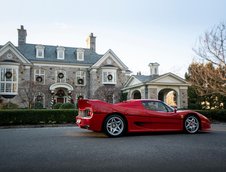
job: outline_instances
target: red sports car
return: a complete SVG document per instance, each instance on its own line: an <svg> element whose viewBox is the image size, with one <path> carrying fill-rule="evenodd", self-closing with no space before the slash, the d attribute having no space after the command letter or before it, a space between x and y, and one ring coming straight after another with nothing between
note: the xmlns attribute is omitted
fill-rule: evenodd
<svg viewBox="0 0 226 172"><path fill-rule="evenodd" d="M210 121L206 117L201 114L194 111L188 110L178 111L167 105L163 102L158 100L129 100L121 103L111 104L98 100L81 99L78 103L79 112L76 118L76 122L79 127L84 128L98 132L103 132L111 137L116 137L124 135L127 132L137 132L170 131L184 131L192 134L202 130L202 131L207 130L211 128Z"/></svg>

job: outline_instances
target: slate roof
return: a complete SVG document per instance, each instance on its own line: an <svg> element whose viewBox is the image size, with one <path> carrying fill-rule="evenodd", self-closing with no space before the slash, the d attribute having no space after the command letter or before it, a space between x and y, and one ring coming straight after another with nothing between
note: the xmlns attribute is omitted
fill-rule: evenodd
<svg viewBox="0 0 226 172"><path fill-rule="evenodd" d="M144 83L147 82L151 81L160 77L162 76L160 75L133 75L134 77Z"/></svg>
<svg viewBox="0 0 226 172"><path fill-rule="evenodd" d="M36 58L36 46L39 44L25 44L20 46L16 48L30 61L50 62L67 63L86 65L91 65L97 62L103 55L98 54L92 50L83 48L84 52L84 61L77 61L77 49L81 49L80 48L64 47L65 49L65 56L64 60L61 60L57 59L57 47L59 46L43 45L45 47L44 52L44 58Z"/></svg>

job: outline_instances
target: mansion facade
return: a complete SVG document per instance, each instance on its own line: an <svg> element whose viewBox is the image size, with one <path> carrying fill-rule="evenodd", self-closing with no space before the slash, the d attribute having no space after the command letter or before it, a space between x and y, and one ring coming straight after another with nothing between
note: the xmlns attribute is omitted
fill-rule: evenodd
<svg viewBox="0 0 226 172"><path fill-rule="evenodd" d="M22 25L18 32L18 46L16 46L12 43L8 42L4 45L0 45L0 103L3 104L9 102L19 105L22 109L24 107L33 106L37 103L41 104L44 108L51 108L56 103L76 102L79 97L94 99L101 99L112 103L119 101L121 90L128 78L130 73L127 66L120 60L114 52L110 49L104 54L100 54L96 53L96 37L91 33L87 39L88 48L56 46L49 45L31 44L26 42L27 32Z"/></svg>
<svg viewBox="0 0 226 172"><path fill-rule="evenodd" d="M22 25L18 31L18 47L9 41L4 45L0 45L0 106L10 102L19 105L20 108L35 107L38 105L44 108L52 108L55 103L76 103L78 98L99 99L107 102L114 103L120 101L120 98L124 99L159 99L170 105L180 108L187 108L188 104L188 98L187 91L189 84L183 79L172 73L167 73L159 76L159 63L149 63L150 75L141 75L141 73L130 76L131 72L115 53L110 49L104 54L100 54L96 53L96 37L91 33L87 39L87 48L56 46L50 45L32 44L26 42L27 32Z"/></svg>

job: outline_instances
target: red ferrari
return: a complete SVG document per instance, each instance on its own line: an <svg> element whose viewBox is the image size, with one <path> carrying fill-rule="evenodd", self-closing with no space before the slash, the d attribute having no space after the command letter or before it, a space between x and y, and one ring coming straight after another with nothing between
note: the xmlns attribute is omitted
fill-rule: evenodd
<svg viewBox="0 0 226 172"><path fill-rule="evenodd" d="M173 131L184 131L191 134L195 133L201 130L207 130L211 127L210 122L206 117L201 114L194 111L188 110L178 111L167 105L163 102L158 100L129 100L124 102L113 104L111 104L98 100L81 99L78 103L78 109L79 107L78 115L76 118L76 122L79 127L84 128L98 132L103 132L107 135L111 137L116 137L124 135L126 133L134 132Z"/></svg>

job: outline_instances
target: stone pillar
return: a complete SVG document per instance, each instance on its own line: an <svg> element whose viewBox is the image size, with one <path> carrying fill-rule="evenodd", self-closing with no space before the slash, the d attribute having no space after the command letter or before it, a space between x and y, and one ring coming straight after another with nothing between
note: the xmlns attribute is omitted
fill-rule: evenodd
<svg viewBox="0 0 226 172"><path fill-rule="evenodd" d="M157 88L153 88L149 87L148 90L148 98L151 99L158 99L158 97Z"/></svg>
<svg viewBox="0 0 226 172"><path fill-rule="evenodd" d="M188 101L187 88L183 87L180 87L180 108L187 108L188 106Z"/></svg>
<svg viewBox="0 0 226 172"><path fill-rule="evenodd" d="M141 93L141 99L145 99L145 87L141 87L140 91Z"/></svg>

